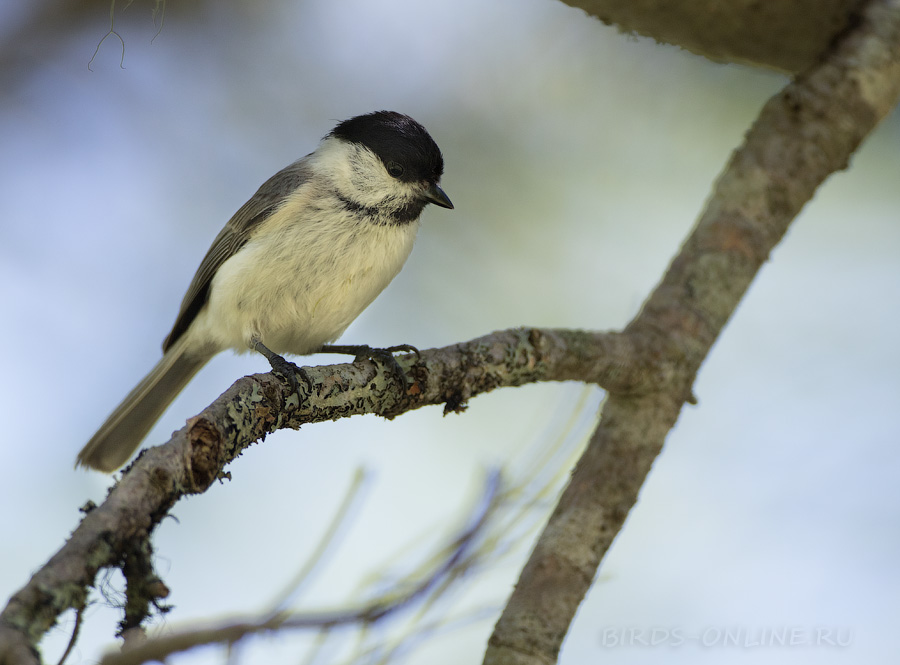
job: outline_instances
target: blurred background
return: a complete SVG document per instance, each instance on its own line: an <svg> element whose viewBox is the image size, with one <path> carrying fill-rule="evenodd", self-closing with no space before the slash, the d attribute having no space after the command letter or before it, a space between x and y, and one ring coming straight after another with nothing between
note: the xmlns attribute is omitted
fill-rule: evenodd
<svg viewBox="0 0 900 665"><path fill-rule="evenodd" d="M625 35L558 2L378 0L169 3L153 16L153 2L118 7L109 37L109 2L34 2L0 4L0 296L6 324L0 327L1 400L4 405L0 594L4 602L64 542L86 500L103 501L110 478L72 469L75 454L121 398L157 360L187 285L218 229L270 174L313 149L338 120L380 108L402 111L423 122L445 153L444 187L457 209L427 209L412 257L396 280L341 338L344 343L445 345L517 325L617 329L634 316L690 229L724 164L765 101L787 82L780 74L721 64ZM900 621L900 379L900 120L896 111L806 208L763 270L702 369L695 389L700 405L686 408L576 619L561 654L561 663L894 663L900 644L895 625ZM163 632L185 620L252 612L277 593L319 541L359 466L370 474L342 540L297 607L335 607L352 600L359 581L402 554L451 536L480 492L486 467L503 467L511 483L567 428L570 450L588 436L602 394L562 383L504 390L474 399L465 415L443 417L438 406L387 421L365 416L275 434L231 465L232 480L178 504L156 535L157 565L176 609L157 625ZM478 663L495 619L531 545L525 542L478 578L453 611L484 610L479 616L404 651L405 662ZM269 370L262 357L222 354L203 370L161 420L148 441L160 443L242 375ZM94 663L109 644L120 616L95 595L70 663ZM241 662L301 662L304 640L283 636L256 640ZM70 614L42 643L48 662L59 657L73 625ZM171 660L175 663L223 663L222 650L208 649ZM337 639L317 662L342 662L348 647ZM785 646L765 636L797 629L803 640Z"/></svg>

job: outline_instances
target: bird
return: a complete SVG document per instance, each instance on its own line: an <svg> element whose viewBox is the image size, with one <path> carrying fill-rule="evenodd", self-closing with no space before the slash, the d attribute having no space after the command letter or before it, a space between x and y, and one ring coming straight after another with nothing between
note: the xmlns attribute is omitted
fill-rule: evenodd
<svg viewBox="0 0 900 665"><path fill-rule="evenodd" d="M125 464L168 406L194 376L215 355L227 349L264 354L275 371L297 382L293 373L284 370L296 367L281 355L309 355L328 347L399 273L413 247L423 209L429 204L452 210L454 206L440 185L444 167L442 152L425 128L411 117L394 111L378 111L349 118L337 124L312 152L276 173L232 216L214 240L189 285L170 333L163 342L163 357L118 406L78 454L75 465L110 473Z"/></svg>

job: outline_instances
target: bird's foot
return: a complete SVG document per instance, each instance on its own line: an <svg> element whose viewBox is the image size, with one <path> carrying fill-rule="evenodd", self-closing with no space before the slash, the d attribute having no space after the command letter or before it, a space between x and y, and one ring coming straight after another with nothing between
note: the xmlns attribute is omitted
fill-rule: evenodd
<svg viewBox="0 0 900 665"><path fill-rule="evenodd" d="M401 393L403 397L403 401L400 406L389 414L384 414L386 418L391 418L403 411L409 406L410 398L407 390L410 379L393 354L402 352L414 353L418 361L420 353L416 347L406 344L382 348L376 348L365 345L324 345L319 352L349 355L354 355L354 363L364 359L370 359L378 362L386 368L401 387Z"/></svg>
<svg viewBox="0 0 900 665"><path fill-rule="evenodd" d="M297 378L297 374L301 374L306 378L304 370L295 364L269 349L259 340L254 340L252 344L252 348L264 356L269 362L273 372L281 377L290 387L293 393L297 394L299 404L303 399L299 389L299 383Z"/></svg>

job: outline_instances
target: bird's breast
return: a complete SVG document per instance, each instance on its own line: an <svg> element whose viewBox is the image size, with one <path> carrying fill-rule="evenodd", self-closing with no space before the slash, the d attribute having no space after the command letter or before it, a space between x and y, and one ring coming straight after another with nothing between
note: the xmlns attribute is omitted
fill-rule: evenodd
<svg viewBox="0 0 900 665"><path fill-rule="evenodd" d="M401 269L412 248L418 223L402 225L375 225L356 218L352 213L302 208L289 202L264 222L250 240L220 267L212 281L209 300L201 324L220 346L246 350L251 338L258 335L265 345L277 353L307 354L336 339L391 281Z"/></svg>

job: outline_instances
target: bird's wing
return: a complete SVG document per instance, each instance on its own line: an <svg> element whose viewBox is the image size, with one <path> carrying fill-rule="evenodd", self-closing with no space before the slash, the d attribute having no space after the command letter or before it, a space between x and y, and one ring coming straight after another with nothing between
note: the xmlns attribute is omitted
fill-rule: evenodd
<svg viewBox="0 0 900 665"><path fill-rule="evenodd" d="M277 209L289 194L311 178L307 158L303 158L283 169L267 180L251 198L235 213L215 239L195 274L184 298L173 328L163 343L163 351L167 352L188 328L208 299L210 286L213 278L223 263L238 252L249 239L257 227Z"/></svg>

